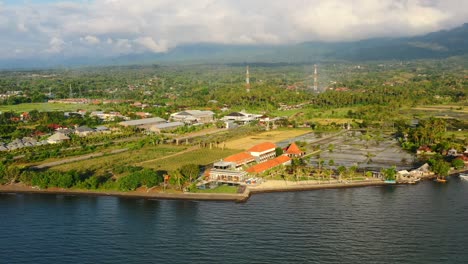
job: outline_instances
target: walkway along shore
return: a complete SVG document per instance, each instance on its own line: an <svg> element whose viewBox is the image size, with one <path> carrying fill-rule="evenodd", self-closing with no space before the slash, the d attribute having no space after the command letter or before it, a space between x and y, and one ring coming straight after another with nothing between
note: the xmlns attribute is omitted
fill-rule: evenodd
<svg viewBox="0 0 468 264"><path fill-rule="evenodd" d="M0 185L0 193L34 193L39 194L62 195L97 196L109 196L131 198L156 199L177 200L210 201L224 201L245 202L254 194L278 192L286 192L305 191L325 189L353 188L362 187L392 185L378 179L371 179L367 180L346 182L339 182L335 180L331 182L323 181L319 183L315 182L300 181L298 182L290 181L270 180L258 185L252 186L248 186L244 192L240 194L206 193L188 193L190 192L173 193L142 191L118 192L120 191L99 191L83 190L63 189L59 188L41 189L21 184ZM462 170L453 172L449 176L455 176L460 173L467 172L466 170ZM429 180L430 178L424 179Z"/></svg>
<svg viewBox="0 0 468 264"><path fill-rule="evenodd" d="M356 187L377 186L388 185L382 181L369 180L364 181L345 183L328 183L322 182L321 184L300 182L269 181L260 186L248 186L244 193L238 194L208 193L187 193L189 192L179 193L149 192L133 191L128 192L110 191L77 190L56 188L46 189L39 189L35 187L20 185L22 184L4 185L0 185L0 193L25 193L59 195L99 196L108 196L132 198L157 199L180 200L211 201L223 201L246 202L252 194L260 193L283 192L301 191L325 189L350 188Z"/></svg>

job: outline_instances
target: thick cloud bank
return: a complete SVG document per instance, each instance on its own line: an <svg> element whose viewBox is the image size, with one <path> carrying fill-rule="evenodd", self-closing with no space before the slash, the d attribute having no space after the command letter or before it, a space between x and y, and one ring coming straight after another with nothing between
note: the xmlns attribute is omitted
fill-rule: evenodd
<svg viewBox="0 0 468 264"><path fill-rule="evenodd" d="M344 41L387 36L393 37L415 35L449 28L463 24L468 16L468 1L451 0L244 0L97 0L89 1L26 1L22 3L0 2L0 55L4 58L19 58L57 56L109 56L145 52L165 52L178 45L185 43L210 42L229 44L273 44L296 43L306 41Z"/></svg>

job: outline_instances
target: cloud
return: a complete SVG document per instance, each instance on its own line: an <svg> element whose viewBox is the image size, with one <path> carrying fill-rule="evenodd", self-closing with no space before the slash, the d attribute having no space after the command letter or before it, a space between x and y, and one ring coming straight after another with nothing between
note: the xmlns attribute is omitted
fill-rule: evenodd
<svg viewBox="0 0 468 264"><path fill-rule="evenodd" d="M26 1L16 5L0 4L0 41L2 45L0 56L4 57L19 56L14 50L18 49L22 50L21 56L34 56L48 54L65 54L69 56L93 56L97 55L110 56L121 54L148 52L160 53L184 43L211 42L229 44L270 44L297 43L307 41L345 41L388 36L392 37L416 35L454 27L466 22L468 15L468 1L449 0L272 0L139 0L137 4L134 0L94 0L73 2L69 0L37 4Z"/></svg>
<svg viewBox="0 0 468 264"><path fill-rule="evenodd" d="M52 53L54 54L59 53L62 51L65 44L65 43L62 39L55 37L53 37L49 42L49 47L44 51L47 53Z"/></svg>
<svg viewBox="0 0 468 264"><path fill-rule="evenodd" d="M96 37L91 35L88 35L83 38L80 38L80 41L83 43L90 45L95 45L100 43L100 39Z"/></svg>
<svg viewBox="0 0 468 264"><path fill-rule="evenodd" d="M155 53L159 53L168 51L168 48L166 42L164 41L161 43L157 43L150 37L140 37L142 38L138 38L134 41L149 50Z"/></svg>

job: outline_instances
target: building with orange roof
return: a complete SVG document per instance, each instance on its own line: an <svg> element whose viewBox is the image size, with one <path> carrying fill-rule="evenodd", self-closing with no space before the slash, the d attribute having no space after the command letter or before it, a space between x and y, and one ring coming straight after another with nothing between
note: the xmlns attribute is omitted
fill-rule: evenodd
<svg viewBox="0 0 468 264"><path fill-rule="evenodd" d="M209 180L214 181L228 183L239 183L245 180L247 175L246 171L235 169L235 163L223 161L219 161L214 163L212 168L207 172L207 175Z"/></svg>
<svg viewBox="0 0 468 264"><path fill-rule="evenodd" d="M283 165L290 165L291 163L291 158L285 155L283 155L278 157L271 160L265 161L267 162L260 163L251 167L246 170L247 172L257 174L261 173L278 166Z"/></svg>
<svg viewBox="0 0 468 264"><path fill-rule="evenodd" d="M236 168L243 166L255 161L255 157L253 156L249 153L245 152L240 152L242 153L235 154L228 157L223 160L226 162L230 162L235 163Z"/></svg>
<svg viewBox="0 0 468 264"><path fill-rule="evenodd" d="M270 142L265 142L256 145L250 148L247 152L254 157L255 157L256 161L260 163L273 158L277 155L276 154L275 150L277 146L274 143Z"/></svg>
<svg viewBox="0 0 468 264"><path fill-rule="evenodd" d="M294 142L288 146L285 151L285 153L288 157L293 158L301 157L304 156L305 152L301 151L299 147Z"/></svg>

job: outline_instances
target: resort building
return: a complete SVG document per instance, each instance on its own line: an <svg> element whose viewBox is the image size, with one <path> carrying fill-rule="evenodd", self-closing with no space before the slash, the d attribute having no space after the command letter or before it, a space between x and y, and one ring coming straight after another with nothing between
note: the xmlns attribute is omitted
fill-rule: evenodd
<svg viewBox="0 0 468 264"><path fill-rule="evenodd" d="M238 183L242 182L247 178L247 174L245 171L241 170L236 170L236 164L232 162L221 161L219 162L214 163L213 168L209 171L208 176L209 174L209 180L214 181L228 183Z"/></svg>
<svg viewBox="0 0 468 264"><path fill-rule="evenodd" d="M143 129L149 129L154 125L164 123L166 123L166 120L162 118L156 117L152 118L150 118L134 120L120 122L119 124L125 127L137 127Z"/></svg>
<svg viewBox="0 0 468 264"><path fill-rule="evenodd" d="M190 124L199 123L210 123L214 121L214 112L210 111L192 110L187 110L180 112L171 114L170 117L171 120Z"/></svg>
<svg viewBox="0 0 468 264"><path fill-rule="evenodd" d="M250 173L257 174L262 173L270 169L283 165L290 165L291 163L291 158L285 155L283 155L278 157L271 160L265 161L267 162L260 163L249 168L246 171Z"/></svg>
<svg viewBox="0 0 468 264"><path fill-rule="evenodd" d="M244 152L240 152L242 153L235 154L228 157L223 160L226 162L230 162L235 164L235 168L239 168L250 163L255 162L255 157L253 157L250 153Z"/></svg>
<svg viewBox="0 0 468 264"><path fill-rule="evenodd" d="M286 148L284 154L291 158L299 158L304 156L305 154L305 152L301 151L297 145L298 144L292 143Z"/></svg>
<svg viewBox="0 0 468 264"><path fill-rule="evenodd" d="M260 163L273 158L277 155L275 150L277 146L273 143L269 142L265 142L254 146L247 151L251 155L255 158L258 163Z"/></svg>

